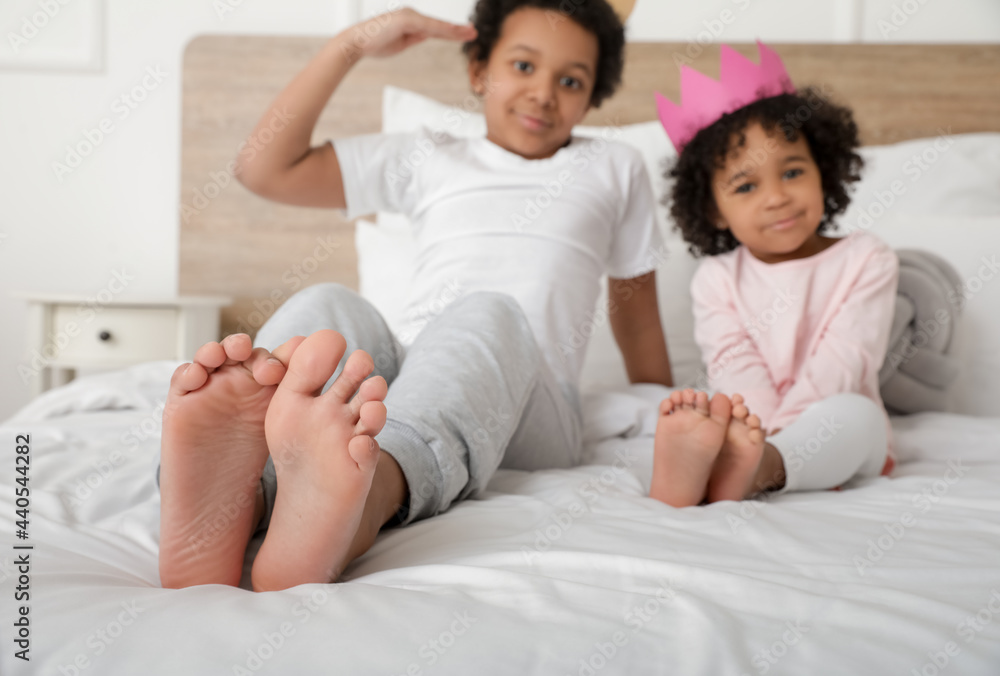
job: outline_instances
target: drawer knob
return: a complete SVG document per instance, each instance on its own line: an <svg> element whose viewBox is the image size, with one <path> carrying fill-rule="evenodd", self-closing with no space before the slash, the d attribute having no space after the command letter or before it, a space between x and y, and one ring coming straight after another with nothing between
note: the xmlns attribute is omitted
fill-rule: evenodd
<svg viewBox="0 0 1000 676"><path fill-rule="evenodd" d="M109 341L112 337L111 333L107 330L103 330L97 335L101 341Z"/></svg>

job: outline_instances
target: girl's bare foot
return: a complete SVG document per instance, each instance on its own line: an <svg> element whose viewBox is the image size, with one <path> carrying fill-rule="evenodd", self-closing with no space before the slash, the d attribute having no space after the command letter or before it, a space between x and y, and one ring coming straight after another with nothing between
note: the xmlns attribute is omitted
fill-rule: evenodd
<svg viewBox="0 0 1000 676"><path fill-rule="evenodd" d="M726 433L726 437L709 479L707 497L709 503L724 500L742 500L758 492L758 488L754 485L756 475L761 464L765 446L764 435L758 415L750 415L741 395L735 393L732 398L732 415Z"/></svg>
<svg viewBox="0 0 1000 676"><path fill-rule="evenodd" d="M265 414L276 386L284 375L289 358L303 338L295 337L276 349L273 354L262 348L254 349L247 334L233 334L219 343L213 341L199 348L192 363L178 367L172 377L163 416L160 481L161 517L159 569L163 587L179 588L202 584L239 585L246 547L260 515L256 514L259 480L268 455L264 432Z"/></svg>
<svg viewBox="0 0 1000 676"><path fill-rule="evenodd" d="M650 496L675 507L682 507L700 504L705 496L710 472L724 442L731 411L730 401L725 395L717 393L710 402L706 393L687 389L682 392L674 391L661 404L654 445L654 464Z"/></svg>
<svg viewBox="0 0 1000 676"><path fill-rule="evenodd" d="M343 357L347 344L341 335L329 329L313 333L298 346L266 413L265 431L278 482L275 504L267 534L252 568L253 588L258 591L279 590L306 583L325 583L336 579L350 561L349 552L360 522L381 450L373 438L385 424L386 410L383 402L388 387L381 377L365 380L375 367L370 356L359 349L349 357L340 376L326 393L319 394Z"/></svg>

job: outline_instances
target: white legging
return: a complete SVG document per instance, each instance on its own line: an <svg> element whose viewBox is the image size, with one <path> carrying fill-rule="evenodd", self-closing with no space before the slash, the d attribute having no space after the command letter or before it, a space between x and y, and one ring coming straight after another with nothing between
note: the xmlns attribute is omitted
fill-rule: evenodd
<svg viewBox="0 0 1000 676"><path fill-rule="evenodd" d="M880 474L885 463L888 446L888 433L885 415L880 406L867 397L853 393L841 393L812 404L791 424L767 439L782 456L786 474L785 486L775 493L830 489L841 485L853 478L876 476Z"/></svg>

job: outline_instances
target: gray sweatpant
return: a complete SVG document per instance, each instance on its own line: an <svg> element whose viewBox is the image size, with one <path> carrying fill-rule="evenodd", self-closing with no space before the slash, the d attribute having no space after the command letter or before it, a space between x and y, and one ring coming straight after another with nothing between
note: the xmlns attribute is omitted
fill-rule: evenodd
<svg viewBox="0 0 1000 676"><path fill-rule="evenodd" d="M326 283L307 287L288 299L259 330L254 345L272 350L295 335L308 335L322 329L333 329L345 336L348 355L357 348L367 351L376 363L374 373L388 381L387 422L376 438L381 448L399 463L409 487L409 504L404 506L397 522L404 524L441 513L456 501L472 496L484 488L498 467L527 470L571 467L579 462L583 450L580 399L576 386L558 381L546 362L520 306L511 296L490 292L472 292L451 303L424 328L407 350L398 342L375 307L351 290L338 284ZM277 489L274 466L269 459L261 479L267 508L261 527L267 527ZM339 375L345 358L324 387L324 393Z"/></svg>

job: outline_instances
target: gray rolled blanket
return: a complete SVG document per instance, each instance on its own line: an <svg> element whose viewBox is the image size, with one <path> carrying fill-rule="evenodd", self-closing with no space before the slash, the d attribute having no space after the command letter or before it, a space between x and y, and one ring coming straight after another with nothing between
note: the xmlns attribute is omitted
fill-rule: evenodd
<svg viewBox="0 0 1000 676"><path fill-rule="evenodd" d="M958 360L952 353L953 338L961 309L955 302L955 290L961 287L961 280L956 270L943 258L926 251L904 249L896 251L900 261L899 280L895 310L887 354L879 375L881 396L889 414L902 414L944 410L946 390L959 374Z"/></svg>

